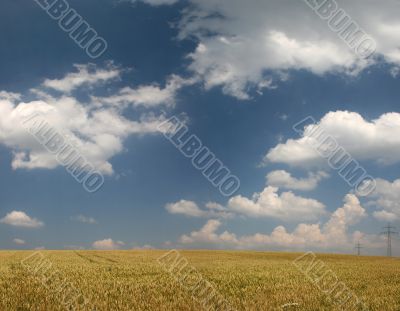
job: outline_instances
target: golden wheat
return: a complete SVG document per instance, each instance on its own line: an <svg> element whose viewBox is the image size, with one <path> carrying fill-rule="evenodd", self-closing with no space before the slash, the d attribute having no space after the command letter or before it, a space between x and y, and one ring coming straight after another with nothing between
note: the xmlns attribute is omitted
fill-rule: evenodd
<svg viewBox="0 0 400 311"><path fill-rule="evenodd" d="M90 301L91 307L79 307L75 310L149 310L194 311L203 309L200 301L176 281L175 277L164 270L157 260L165 251L41 251L44 257L52 263L51 269L56 271ZM248 252L200 251L181 251L182 255L229 303L236 310L334 310L338 309L329 297L323 293L302 273L292 264L300 254ZM362 257L320 254L318 258L322 260L352 292L362 299L369 310L385 311L400 310L400 260L379 257ZM25 251L17 252L2 251L0 255L0 310L39 310L44 311L67 310L61 303L62 293L56 294L54 290L43 285L39 278L21 264L22 260L34 252ZM51 285L58 286L55 280Z"/></svg>

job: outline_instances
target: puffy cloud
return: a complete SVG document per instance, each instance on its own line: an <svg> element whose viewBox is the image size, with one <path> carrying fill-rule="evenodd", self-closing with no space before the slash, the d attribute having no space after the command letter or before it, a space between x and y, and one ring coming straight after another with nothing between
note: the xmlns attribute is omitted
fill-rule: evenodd
<svg viewBox="0 0 400 311"><path fill-rule="evenodd" d="M161 88L158 84L148 85L143 85L136 88L126 87L122 89L116 94L109 97L92 97L93 103L97 105L110 105L122 108L124 108L130 105L134 107L143 106L148 108L163 105L169 106L175 103L177 92L183 87L195 83L195 79L184 79L173 74L168 80L165 87Z"/></svg>
<svg viewBox="0 0 400 311"><path fill-rule="evenodd" d="M197 49L188 56L192 62L188 68L204 80L206 88L221 86L225 93L244 100L250 97L248 90L252 86L256 89L267 87L264 82L274 77L282 80L281 73L293 70L304 69L319 75L327 73L336 73L354 74L374 63L374 60L360 60L341 38L329 28L327 21L321 21L320 17L308 7L305 1L275 0L262 1L256 0L190 0L190 6L185 10L179 25L181 39L195 37L198 41ZM387 63L400 64L400 54L397 43L400 38L399 25L396 13L400 7L397 0L387 0L384 4L373 0L355 0L339 3L345 10L376 42L378 46L377 52Z"/></svg>
<svg viewBox="0 0 400 311"><path fill-rule="evenodd" d="M97 224L97 221L92 217L88 217L83 215L79 215L77 216L72 218L72 220L77 221L82 223L91 224Z"/></svg>
<svg viewBox="0 0 400 311"><path fill-rule="evenodd" d="M227 232L220 234L216 233L217 229L221 226L221 222L218 220L209 220L200 231L195 231L188 235L184 235L180 238L180 242L184 244L201 243L207 243L217 244L221 243L222 245L227 243L230 244L234 243L238 243L235 235Z"/></svg>
<svg viewBox="0 0 400 311"><path fill-rule="evenodd" d="M169 213L174 214L180 214L193 217L203 217L205 212L201 210L196 203L191 201L182 200L180 201L175 203L171 203L167 204L165 208Z"/></svg>
<svg viewBox="0 0 400 311"><path fill-rule="evenodd" d="M49 103L42 101L37 101L15 105L6 101L0 101L0 142L15 151L12 165L14 169L27 169L44 168L51 169L57 167L59 164L55 156L48 152L27 130L23 124L28 117L36 113L40 113L40 119L44 120L60 134L72 145L95 167L103 173L112 175L113 169L108 160L123 150L123 140L131 134L158 133L157 127L164 121L164 117L143 116L140 121L130 121L113 110L93 110L86 106L82 105L73 98L63 97L55 103Z"/></svg>
<svg viewBox="0 0 400 311"><path fill-rule="evenodd" d="M325 213L325 205L316 200L300 197L291 192L285 192L278 194L279 188L268 186L260 193L255 193L251 199L239 195L234 197L229 200L228 205L229 209L237 213L252 217L269 217L287 221L310 220L316 219Z"/></svg>
<svg viewBox="0 0 400 311"><path fill-rule="evenodd" d="M385 113L378 118L370 121L365 120L361 115L355 112L344 111L328 112L318 123L305 126L302 137L298 139L289 139L285 143L279 144L270 150L265 157L265 161L301 166L319 165L326 162L316 150L316 146L322 151L334 151L336 145L329 143L323 143L325 138L331 137L336 141L337 145L341 147L353 156L356 160L374 160L385 165L396 163L400 161L400 113Z"/></svg>
<svg viewBox="0 0 400 311"><path fill-rule="evenodd" d="M267 184L271 186L279 187L288 189L297 190L309 191L315 189L320 181L325 178L326 178L330 175L322 171L315 173L309 173L308 178L304 178L298 179L293 177L289 172L282 170L278 170L269 173L266 177L267 179Z"/></svg>
<svg viewBox="0 0 400 311"><path fill-rule="evenodd" d="M202 209L193 201L182 200L175 203L170 203L165 206L166 210L172 214L179 214L191 217L203 217L207 218L218 217L226 218L232 216L228 209L219 204L212 202L207 203L204 209Z"/></svg>
<svg viewBox="0 0 400 311"><path fill-rule="evenodd" d="M13 242L18 245L23 245L27 243L23 240L18 238L14 238L16 239L13 239Z"/></svg>
<svg viewBox="0 0 400 311"><path fill-rule="evenodd" d="M175 203L171 203L167 204L165 208L169 213L174 214L180 214L195 217L202 217L203 215L203 211L198 207L196 203L191 201L182 200L180 201Z"/></svg>
<svg viewBox="0 0 400 311"><path fill-rule="evenodd" d="M77 64L73 66L76 68L77 72L68 73L66 76L61 79L45 79L42 85L47 88L53 89L60 92L68 93L80 87L84 86L89 87L112 80L119 78L121 74L121 70L115 67L110 63L106 69L101 69L94 65L91 64L87 65Z"/></svg>
<svg viewBox="0 0 400 311"><path fill-rule="evenodd" d="M17 227L34 228L39 228L45 225L44 224L43 222L29 216L24 212L20 211L13 211L9 213L4 217L5 218L0 219L0 223L2 223Z"/></svg>
<svg viewBox="0 0 400 311"><path fill-rule="evenodd" d="M381 221L392 222L400 219L400 179L395 180L392 182L382 179L376 179L376 187L373 193L369 196L371 200L367 204L371 206L375 206L378 210L373 213L374 217Z"/></svg>
<svg viewBox="0 0 400 311"><path fill-rule="evenodd" d="M291 192L286 192L278 193L279 189L276 187L267 186L261 193L255 193L251 199L238 195L229 200L226 207L214 202L208 202L202 209L193 201L182 200L174 203L170 203L165 206L166 210L172 214L179 214L191 217L216 218L231 218L237 215L242 215L250 217L268 217L287 221L310 220L314 220L326 213L324 204L316 200L298 196Z"/></svg>
<svg viewBox="0 0 400 311"><path fill-rule="evenodd" d="M10 148L13 152L12 168L17 169L35 169L39 168L52 169L60 165L55 155L50 153L29 131L33 129L35 133L40 133L42 137L46 133L51 135L55 132L62 136L66 146L72 147L89 163L103 174L113 174L113 169L109 160L124 150L123 142L128 136L159 133L158 126L165 121L164 115L156 116L152 114L142 112L136 121L129 120L122 115L121 111L112 107L98 107L94 105L82 103L73 97L63 95L57 99L47 93L36 89L35 94L39 96L38 100L27 102L20 102L17 94L6 93L0 94L0 143ZM75 81L69 83L75 87L79 84L72 78L65 79ZM90 83L87 81L79 80L79 83ZM71 152L70 147L65 153ZM48 131L50 127L53 131Z"/></svg>
<svg viewBox="0 0 400 311"><path fill-rule="evenodd" d="M284 226L279 226L274 229L270 235L258 233L253 235L239 237L235 234L227 231L220 233L217 232L222 224L219 220L210 220L198 231L194 231L187 235L181 236L179 243L184 245L203 246L211 246L217 248L259 249L277 248L284 249L302 249L306 248L325 249L341 249L352 250L354 241L362 238L371 242L375 242L375 246L380 246L379 239L375 236L370 237L364 234L359 232L352 234L348 234L349 228L357 223L366 216L365 210L360 204L359 200L353 194L348 194L344 200L344 205L336 210L331 216L328 222L322 226L319 224L299 224L290 234Z"/></svg>
<svg viewBox="0 0 400 311"><path fill-rule="evenodd" d="M356 196L352 194L348 194L345 198L343 207L336 210L332 215L329 221L324 225L324 231L326 238L331 240L330 243L337 243L337 241L346 241L346 232L348 227L356 224L365 217L367 216L365 209L361 205L359 200Z"/></svg>
<svg viewBox="0 0 400 311"><path fill-rule="evenodd" d="M92 244L92 246L93 248L99 250L113 250L120 249L125 243L121 241L114 241L110 238L102 240L96 241Z"/></svg>

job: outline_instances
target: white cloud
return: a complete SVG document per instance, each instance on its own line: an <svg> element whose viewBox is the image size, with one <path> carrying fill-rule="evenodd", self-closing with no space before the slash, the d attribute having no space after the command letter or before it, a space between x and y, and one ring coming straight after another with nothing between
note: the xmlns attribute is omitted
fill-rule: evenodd
<svg viewBox="0 0 400 311"><path fill-rule="evenodd" d="M229 210L241 214L251 217L268 217L288 221L311 220L317 219L317 218L325 213L325 205L318 201L313 199L304 198L296 195L291 192L285 192L278 194L279 188L268 186L260 193L255 193L251 199L249 199L240 195L231 198L228 203Z"/></svg>
<svg viewBox="0 0 400 311"><path fill-rule="evenodd" d="M292 176L289 172L282 170L278 170L269 173L266 177L267 179L267 184L271 186L283 188L287 189L309 191L315 189L318 185L321 180L329 176L326 172L321 171L314 173L309 173L307 178L303 178L299 179Z"/></svg>
<svg viewBox="0 0 400 311"><path fill-rule="evenodd" d="M45 224L44 223L36 219L29 216L24 212L20 211L13 211L9 213L4 217L5 218L0 219L0 223L8 224L9 225L18 227L33 228L37 228L41 227Z"/></svg>
<svg viewBox="0 0 400 311"><path fill-rule="evenodd" d="M181 201L174 203L170 203L165 206L166 209L169 213L174 214L180 214L193 217L203 217L205 212L201 210L196 203L191 201L181 200Z"/></svg>
<svg viewBox="0 0 400 311"><path fill-rule="evenodd" d="M277 248L284 249L303 249L307 248L326 249L341 249L352 250L354 241L362 237L367 240L375 241L376 237L371 237L359 232L353 234L349 234L348 229L357 223L366 216L365 210L360 204L359 200L354 195L350 194L345 197L343 206L335 211L331 216L328 222L322 226L319 224L299 224L291 234L284 226L279 226L274 229L270 235L258 233L253 235L239 237L235 234L227 231L220 233L217 232L223 223L217 220L209 220L204 227L198 231L194 231L187 235L181 236L179 242L186 246L191 245L195 247L202 246L210 246L218 248L259 249Z"/></svg>
<svg viewBox="0 0 400 311"><path fill-rule="evenodd" d="M69 73L61 79L47 79L43 82L43 86L47 88L53 89L64 93L68 93L80 87L84 86L89 87L112 80L119 78L121 74L121 70L115 67L110 63L106 69L99 69L96 65L88 64L90 65L75 64L74 66L78 72Z"/></svg>
<svg viewBox="0 0 400 311"><path fill-rule="evenodd" d="M281 79L279 74L293 70L304 69L319 75L330 73L356 74L375 62L360 61L343 40L329 28L326 21L322 21L307 5L304 1L280 0L261 1L257 0L190 0L191 5L185 11L179 24L180 38L194 37L199 41L196 50L189 55L191 62L189 69L203 78L206 88L221 86L225 93L241 99L249 99L248 89L252 86L256 89L272 76ZM400 39L399 24L397 16L398 4L397 0L388 0L383 3L372 0L356 0L339 3L349 15L371 36L376 40L378 47L377 51L388 63L400 64L400 54L397 43Z"/></svg>
<svg viewBox="0 0 400 311"><path fill-rule="evenodd" d="M218 217L227 218L232 216L228 209L219 204L212 202L207 203L204 209L202 209L193 201L182 200L175 203L168 203L165 207L168 212L172 214L179 214L191 217L203 217L207 218Z"/></svg>
<svg viewBox="0 0 400 311"><path fill-rule="evenodd" d="M82 223L91 224L97 224L97 221L92 217L88 217L83 215L79 215L77 216L72 218L72 220L77 221Z"/></svg>
<svg viewBox="0 0 400 311"><path fill-rule="evenodd" d="M315 220L322 215L326 214L325 205L317 200L302 197L298 196L291 192L282 192L280 195L277 187L268 186L260 193L255 193L251 199L238 195L230 199L226 206L213 202L208 202L202 209L193 201L182 200L174 203L166 204L165 208L170 213L183 215L191 217L204 218L232 218L236 215L241 215L258 218L262 217L278 219L288 221Z"/></svg>
<svg viewBox="0 0 400 311"><path fill-rule="evenodd" d="M321 165L327 161L319 155L314 146L319 146L325 137L333 137L336 141L338 145L342 147L357 160L373 160L386 165L396 163L400 161L400 113L385 113L378 118L370 121L366 120L359 114L355 112L344 111L328 112L319 122L317 125L307 125L304 129L304 133L302 137L298 139L290 139L283 143L269 150L264 160L276 163L284 163L297 166ZM332 144L322 145L321 150L332 150ZM315 130L318 125L321 130Z"/></svg>
<svg viewBox="0 0 400 311"><path fill-rule="evenodd" d="M392 222L400 219L400 179L395 180L392 182L382 179L376 179L376 187L373 193L369 196L371 200L367 204L371 206L375 206L378 210L373 213L374 217L381 221Z"/></svg>
<svg viewBox="0 0 400 311"><path fill-rule="evenodd" d="M121 241L114 241L110 238L102 240L96 241L92 244L92 246L93 248L99 250L113 250L120 249L123 245L124 247L125 243Z"/></svg>
<svg viewBox="0 0 400 311"><path fill-rule="evenodd" d="M47 123L68 142L68 146L72 146L92 165L103 174L111 175L114 171L110 159L124 150L123 142L128 136L159 133L158 126L166 120L163 115L157 116L153 114L141 112L137 120L127 120L119 110L112 107L97 107L93 105L83 103L72 97L63 95L59 98L55 98L43 91L37 90L35 92L41 99L28 102L16 101L18 96L7 94L0 98L0 143L10 148L13 152L13 158L12 165L13 169L25 169L29 170L38 168L53 169L60 165L56 157L45 149L28 130L30 126L38 125L37 129L41 128L40 125ZM24 124L25 119L36 114L38 118ZM71 152L68 148L66 153Z"/></svg>
<svg viewBox="0 0 400 311"><path fill-rule="evenodd" d="M9 92L4 91L0 91L0 100L3 100L13 102L19 100L21 98L21 94Z"/></svg>
<svg viewBox="0 0 400 311"><path fill-rule="evenodd" d="M359 200L356 196L352 194L348 194L345 198L343 207L339 208L333 213L329 221L325 224L324 228L324 232L326 237L330 243L337 243L340 241L346 241L346 232L348 227L357 224L361 220L367 216L365 209L361 205Z"/></svg>
<svg viewBox="0 0 400 311"><path fill-rule="evenodd" d="M227 232L218 235L216 232L219 227L221 226L221 222L218 220L209 220L201 230L192 232L189 236L184 235L180 238L180 242L184 244L201 243L223 244L227 243L229 244L233 243L237 243L236 236Z"/></svg>
<svg viewBox="0 0 400 311"><path fill-rule="evenodd" d="M388 212L384 210L380 211L375 211L373 214L373 216L377 219L381 221L388 222L393 222L398 220L399 219L398 215L394 214L395 213Z"/></svg>
<svg viewBox="0 0 400 311"><path fill-rule="evenodd" d="M175 103L177 92L183 87L195 83L195 79L184 79L179 76L172 75L168 80L164 88L161 88L158 84L148 85L143 85L136 88L126 87L122 89L115 95L108 97L92 97L92 102L97 105L101 104L104 105L112 105L120 108L124 108L130 105L134 107L143 106L149 108L162 105L169 106L173 105Z"/></svg>
<svg viewBox="0 0 400 311"><path fill-rule="evenodd" d="M16 239L13 239L13 242L18 245L23 245L27 243L23 240L18 238L14 238Z"/></svg>

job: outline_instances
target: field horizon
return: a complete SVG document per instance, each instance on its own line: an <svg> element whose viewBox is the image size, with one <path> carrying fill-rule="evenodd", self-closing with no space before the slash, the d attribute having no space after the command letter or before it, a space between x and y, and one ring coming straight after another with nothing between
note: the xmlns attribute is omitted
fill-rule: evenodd
<svg viewBox="0 0 400 311"><path fill-rule="evenodd" d="M62 249L52 248L50 249L1 249L0 253L5 252L73 252L103 252L107 253L122 252L120 253L129 252L166 252L174 250L181 252L212 252L219 253L217 252L226 253L250 253L273 254L284 254L299 255L299 256L308 252L311 252L318 256L319 255L344 256L357 257L355 258L361 257L365 258L369 257L373 258L390 259L396 259L400 258L400 256L396 256L388 257L387 255L355 254L335 252L307 251L302 252L296 251L253 250L220 249L194 248L195 249L183 248L184 249L176 248L157 248L145 249L141 248L123 249L117 250L83 249Z"/></svg>

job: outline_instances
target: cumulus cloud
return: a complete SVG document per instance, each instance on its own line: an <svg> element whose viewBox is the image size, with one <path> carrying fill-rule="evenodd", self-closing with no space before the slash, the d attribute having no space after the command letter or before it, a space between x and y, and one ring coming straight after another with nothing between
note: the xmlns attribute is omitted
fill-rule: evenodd
<svg viewBox="0 0 400 311"><path fill-rule="evenodd" d="M34 228L39 228L45 225L44 224L43 222L29 216L24 212L20 211L13 211L9 213L4 217L5 218L0 219L0 223L6 224L17 227Z"/></svg>
<svg viewBox="0 0 400 311"><path fill-rule="evenodd" d="M375 218L382 221L391 222L396 221L400 219L400 179L395 180L392 182L382 179L376 179L376 187L373 193L369 196L370 200L368 203L369 206L375 206L377 210L373 214Z"/></svg>
<svg viewBox="0 0 400 311"><path fill-rule="evenodd" d="M175 203L171 203L167 204L165 208L169 213L174 214L180 214L193 217L202 217L204 212L198 206L195 202L191 201L182 200L180 201Z"/></svg>
<svg viewBox="0 0 400 311"><path fill-rule="evenodd" d="M233 216L228 209L221 205L213 202L210 202L206 204L204 209L202 209L193 201L182 200L175 203L168 203L165 207L168 212L172 214L179 214L191 217L202 217L206 218L219 217L225 218Z"/></svg>
<svg viewBox="0 0 400 311"><path fill-rule="evenodd" d="M103 174L110 175L114 173L110 159L124 150L123 142L128 136L159 133L158 126L166 120L163 115L156 116L152 113L141 112L136 120L129 120L122 114L120 110L113 107L101 107L81 102L70 95L62 95L56 98L41 90L36 89L35 93L39 98L33 101L21 102L19 94L4 93L0 94L0 143L10 148L13 152L12 169L25 169L29 170L38 168L53 169L60 165L56 157L45 149L28 130L34 129L36 133L41 133L41 135L56 133L61 135L67 146L72 147L88 162ZM100 69L95 72L97 77L95 80L86 79L77 79L68 75L63 80L69 81L68 85L76 86L89 83L93 84L101 78L105 79ZM65 153L72 152L70 147ZM50 127L53 131L48 131Z"/></svg>
<svg viewBox="0 0 400 311"><path fill-rule="evenodd" d="M290 165L299 166L321 165L326 162L317 151L315 147L319 145L318 149L329 154L329 150L333 152L336 147L340 146L358 160L374 160L382 164L387 165L396 163L400 161L400 113L393 112L383 114L379 118L369 121L363 118L359 113L346 111L328 112L317 124L305 125L302 137L295 139L289 139L285 142L280 144L269 150L264 160L276 163L285 163ZM334 145L330 139L328 143L323 143L325 137L331 137L337 142Z"/></svg>
<svg viewBox="0 0 400 311"><path fill-rule="evenodd" d="M99 250L113 250L120 249L123 245L124 247L125 243L121 241L115 241L110 238L102 240L96 241L92 244L92 246L93 248Z"/></svg>
<svg viewBox="0 0 400 311"><path fill-rule="evenodd" d="M194 231L189 234L181 236L179 243L187 246L191 245L196 247L201 246L220 248L257 249L279 248L282 249L302 249L306 248L329 249L352 249L354 241L361 238L367 239L367 236L359 232L349 233L349 228L357 223L365 217L366 213L356 196L349 194L344 198L344 205L336 210L331 216L329 220L322 226L319 224L299 224L291 233L283 226L279 226L274 229L271 234L263 234L259 233L252 235L239 237L235 234L228 231L218 233L219 229L222 225L221 221L213 219L208 221L203 228L198 231ZM374 236L372 240L377 238Z"/></svg>
<svg viewBox="0 0 400 311"><path fill-rule="evenodd" d="M284 170L278 170L269 173L266 177L268 185L281 188L296 190L309 191L315 189L320 181L325 178L330 177L326 172L321 171L314 173L310 172L307 178L301 178L299 179L294 177L288 172Z"/></svg>
<svg viewBox="0 0 400 311"><path fill-rule="evenodd" d="M261 1L257 0L190 0L190 5L185 11L178 26L180 31L179 38L195 38L198 42L197 48L189 56L191 63L188 68L202 78L207 89L220 85L225 93L241 99L251 98L248 89L257 89L271 85L263 83L273 78L282 81L281 74L294 70L304 69L319 75L330 73L356 74L366 67L374 64L374 60L360 60L341 38L329 28L328 23L323 21L308 6L304 1L278 0ZM394 65L399 64L400 56L397 43L400 38L399 25L396 13L400 8L397 0L387 0L384 4L371 0L355 0L340 3L341 7L376 41L378 47L377 52L385 61Z"/></svg>
<svg viewBox="0 0 400 311"><path fill-rule="evenodd" d="M261 217L278 219L286 221L315 220L326 213L325 205L317 200L298 196L291 192L285 192L279 193L279 188L268 186L260 193L255 193L252 198L248 198L238 195L231 198L225 206L214 202L208 202L202 209L199 205L192 201L183 200L173 203L166 204L165 209L170 213L184 215L189 217L206 218L231 218L235 216L245 216L257 218Z"/></svg>
<svg viewBox="0 0 400 311"><path fill-rule="evenodd" d="M221 226L221 222L218 220L209 220L201 229L200 231L194 231L189 235L184 235L180 238L180 242L184 244L201 243L223 244L227 243L231 244L233 243L237 243L237 239L235 235L230 233L226 231L221 234L217 234L216 232L219 228Z"/></svg>
<svg viewBox="0 0 400 311"><path fill-rule="evenodd" d="M367 216L365 209L361 205L359 200L356 196L352 194L348 194L345 198L343 207L336 210L332 215L329 221L324 225L324 231L326 239L330 239L329 243L336 243L336 241L346 241L346 232L348 227L357 224L361 220Z"/></svg>
<svg viewBox="0 0 400 311"><path fill-rule="evenodd" d="M14 104L8 101L0 101L0 142L13 150L14 154L12 165L13 169L29 169L42 168L51 169L57 167L59 163L54 155L48 152L27 130L23 124L31 114L40 113L40 118L48 123L56 132L61 134L69 144L73 146L96 168L104 174L112 174L113 170L109 159L123 150L123 142L125 138L132 134L158 133L157 127L166 119L162 117L156 117L152 115L142 116L140 121L130 121L113 110L95 110L83 105L73 98L64 97L53 102L35 101L27 103Z"/></svg>
<svg viewBox="0 0 400 311"><path fill-rule="evenodd" d="M300 197L291 192L278 193L279 189L275 187L268 186L260 193L255 193L251 199L239 195L234 197L229 200L228 205L229 209L233 212L251 217L268 217L287 221L310 220L316 219L325 213L325 205L317 200Z"/></svg>
<svg viewBox="0 0 400 311"><path fill-rule="evenodd" d="M13 239L13 242L18 245L23 245L27 243L23 240L18 238L14 238L16 239Z"/></svg>

